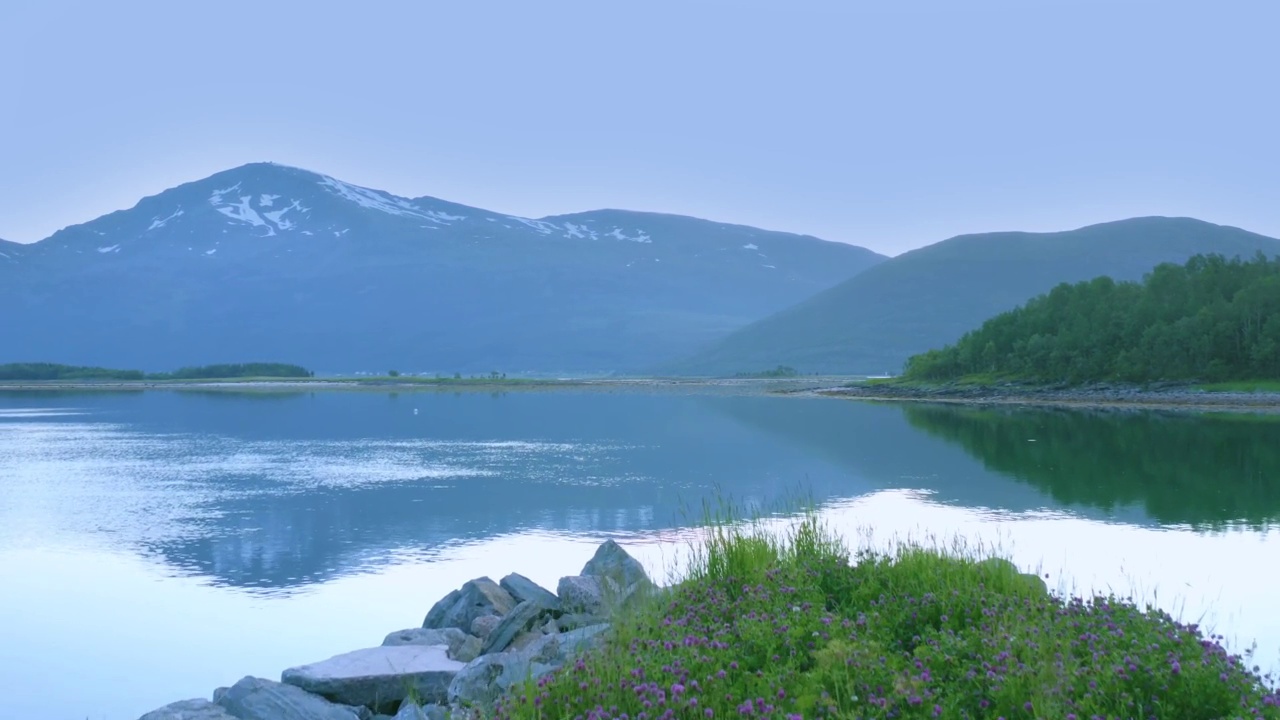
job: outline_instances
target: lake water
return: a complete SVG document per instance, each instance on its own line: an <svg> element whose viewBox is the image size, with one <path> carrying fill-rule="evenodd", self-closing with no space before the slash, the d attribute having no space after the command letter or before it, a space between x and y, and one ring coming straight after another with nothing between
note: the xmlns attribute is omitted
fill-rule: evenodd
<svg viewBox="0 0 1280 720"><path fill-rule="evenodd" d="M129 720L172 700L203 696L248 674L277 678L283 668L378 643L387 632L417 625L434 601L469 578L519 571L548 586L579 570L600 540L614 536L659 574L676 560L687 539L685 511L718 494L755 508L775 509L806 493L853 543L882 544L906 536L999 545L1021 565L1048 573L1051 588L1132 594L1221 631L1238 651L1257 641L1256 662L1268 669L1280 660L1280 537L1280 423L1277 418L981 409L691 392L592 391L231 393L193 392L0 394L0 673L6 688L3 715L81 720Z"/></svg>

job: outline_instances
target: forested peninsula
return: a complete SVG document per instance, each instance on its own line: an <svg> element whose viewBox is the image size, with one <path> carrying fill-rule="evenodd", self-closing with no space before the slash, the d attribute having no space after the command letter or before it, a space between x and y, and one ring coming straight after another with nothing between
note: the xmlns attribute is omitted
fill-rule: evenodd
<svg viewBox="0 0 1280 720"><path fill-rule="evenodd" d="M172 372L148 373L142 371L68 365L44 362L0 364L0 381L101 381L106 380L129 381L201 380L210 379L263 378L313 378L315 374L302 366L280 363L218 364L194 367L184 367Z"/></svg>
<svg viewBox="0 0 1280 720"><path fill-rule="evenodd" d="M1148 383L1165 381L1210 382L1280 380L1280 260L1259 254L1248 260L1198 254L1183 265L1160 264L1140 282L1118 282L1108 277L1059 286L1020 307L994 317L950 346L910 357L901 379L906 381L945 382L977 377L997 381L1083 384L1103 382Z"/></svg>

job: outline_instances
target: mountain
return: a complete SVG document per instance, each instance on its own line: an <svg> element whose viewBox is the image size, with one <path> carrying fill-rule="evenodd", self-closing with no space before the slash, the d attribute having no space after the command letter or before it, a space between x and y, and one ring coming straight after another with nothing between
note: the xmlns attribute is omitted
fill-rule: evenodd
<svg viewBox="0 0 1280 720"><path fill-rule="evenodd" d="M1005 232L959 236L897 256L789 308L744 327L686 360L662 369L666 372L695 375L723 374L788 364L802 372L867 373L899 372L908 356L952 343L990 317L1013 308L1063 282L1076 282L1107 274L1116 280L1137 280L1162 262L1183 263L1197 253L1249 256L1261 251L1269 255L1280 254L1280 240L1233 228L1187 218L1145 217L1094 225L1070 231L1049 233Z"/></svg>
<svg viewBox="0 0 1280 720"><path fill-rule="evenodd" d="M885 258L863 248L802 236L670 215L608 210L530 220L431 198L404 198L296 168L261 162L240 167L145 198L135 206L62 231L10 254L16 258L0 287L0 338L16 340L0 347L0 358L157 370L188 365L265 359L303 364L322 373L355 371L558 373L629 372L693 352L713 339L842 281Z"/></svg>
<svg viewBox="0 0 1280 720"><path fill-rule="evenodd" d="M17 264L19 258L23 255L24 245L0 239L0 266L7 265Z"/></svg>

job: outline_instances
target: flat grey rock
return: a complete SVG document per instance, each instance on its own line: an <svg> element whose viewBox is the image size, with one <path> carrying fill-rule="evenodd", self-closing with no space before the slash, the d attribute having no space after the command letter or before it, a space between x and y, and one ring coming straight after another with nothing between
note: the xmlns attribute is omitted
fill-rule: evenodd
<svg viewBox="0 0 1280 720"><path fill-rule="evenodd" d="M467 582L460 589L453 591L434 605L428 613L423 624L423 628L443 628L452 627L468 631L476 618L487 615L505 615L517 604L509 593L488 577L480 577Z"/></svg>
<svg viewBox="0 0 1280 720"><path fill-rule="evenodd" d="M294 686L254 677L245 677L229 688L222 694L217 703L238 720L361 720L361 713L354 708L336 704Z"/></svg>
<svg viewBox="0 0 1280 720"><path fill-rule="evenodd" d="M338 703L367 707L379 713L393 710L409 696L432 702L445 700L450 680L465 665L449 658L446 645L398 645L363 649L339 655L326 660L285 670L281 677L283 682Z"/></svg>
<svg viewBox="0 0 1280 720"><path fill-rule="evenodd" d="M560 600L555 594L539 585L525 576L515 573L511 573L500 580L500 586L508 592L517 603L526 601L533 602L551 610L558 610L560 606Z"/></svg>
<svg viewBox="0 0 1280 720"><path fill-rule="evenodd" d="M139 720L238 720L221 706L204 699L193 699L172 703L143 715Z"/></svg>

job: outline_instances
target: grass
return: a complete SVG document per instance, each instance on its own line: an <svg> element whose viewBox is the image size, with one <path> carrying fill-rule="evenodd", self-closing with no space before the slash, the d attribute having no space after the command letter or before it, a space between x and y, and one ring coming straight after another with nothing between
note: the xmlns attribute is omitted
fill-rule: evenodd
<svg viewBox="0 0 1280 720"><path fill-rule="evenodd" d="M1194 626L1114 597L1060 597L1045 590L1038 576L1021 574L1009 563L974 552L901 544L889 550L852 552L811 512L779 534L759 522L734 522L721 515L711 519L682 580L617 618L608 643L502 701L495 713L500 720L614 720L862 718L1144 718L1199 720L1207 718L1280 718L1280 697L1268 688L1268 680Z"/></svg>

